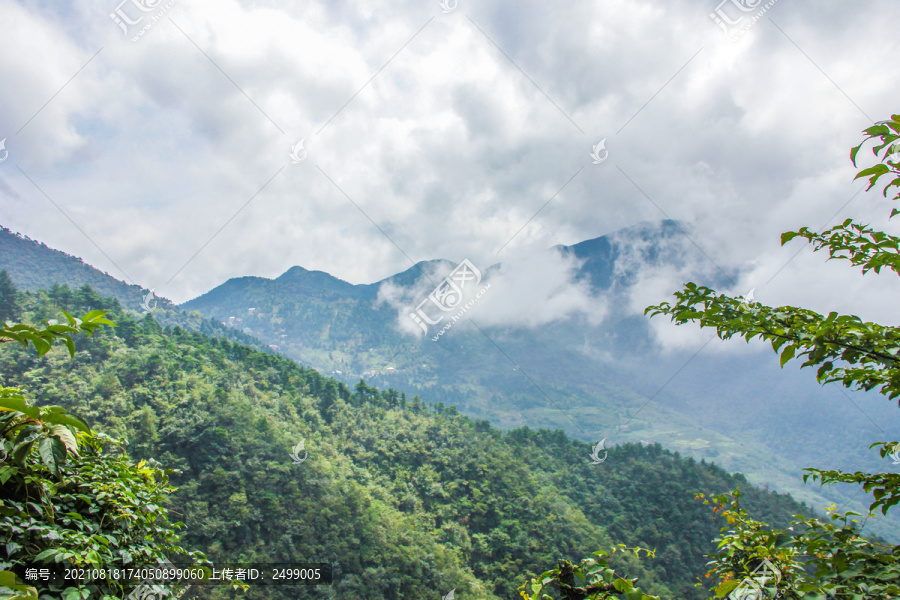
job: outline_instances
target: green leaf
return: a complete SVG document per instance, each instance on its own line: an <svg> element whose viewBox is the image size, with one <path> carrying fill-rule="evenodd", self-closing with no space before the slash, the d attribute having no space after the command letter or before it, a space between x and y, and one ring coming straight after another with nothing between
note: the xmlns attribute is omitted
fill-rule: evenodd
<svg viewBox="0 0 900 600"><path fill-rule="evenodd" d="M38 596L36 589L21 583L13 572L2 570L0 573L0 586L2 586L22 593L4 597L4 600L37 600Z"/></svg>
<svg viewBox="0 0 900 600"><path fill-rule="evenodd" d="M60 412L43 416L44 422L68 426L77 429L86 433L90 433L90 427L85 421L76 415L69 413L61 414Z"/></svg>
<svg viewBox="0 0 900 600"><path fill-rule="evenodd" d="M46 327L46 331L56 334L65 333L75 333L78 331L76 328L64 325L56 324L52 324L48 322L48 326Z"/></svg>
<svg viewBox="0 0 900 600"><path fill-rule="evenodd" d="M794 357L796 350L796 345L790 345L782 352L780 360L780 364L782 368L786 363Z"/></svg>
<svg viewBox="0 0 900 600"><path fill-rule="evenodd" d="M73 587L69 587L63 590L62 595L63 600L84 600L90 597L90 591L86 589Z"/></svg>
<svg viewBox="0 0 900 600"><path fill-rule="evenodd" d="M33 439L18 444L13 450L11 457L12 456L13 461L19 464L22 465L29 454L34 443Z"/></svg>
<svg viewBox="0 0 900 600"><path fill-rule="evenodd" d="M878 164L858 172L854 179L858 179L864 177L869 177L869 185L867 189L871 189L876 183L879 178L886 173L889 172L889 167L879 162Z"/></svg>
<svg viewBox="0 0 900 600"><path fill-rule="evenodd" d="M10 465L6 465L0 468L0 484L5 484L10 478L18 473L18 468Z"/></svg>
<svg viewBox="0 0 900 600"><path fill-rule="evenodd" d="M781 236L781 245L785 244L801 234L802 233L796 232L784 232Z"/></svg>
<svg viewBox="0 0 900 600"><path fill-rule="evenodd" d="M41 357L48 353L52 346L50 342L48 342L39 336L31 333L27 333L21 336L31 341L39 356Z"/></svg>
<svg viewBox="0 0 900 600"><path fill-rule="evenodd" d="M50 426L50 434L60 440L64 444L65 448L76 456L78 456L78 443L71 429L64 425L55 424Z"/></svg>
<svg viewBox="0 0 900 600"><path fill-rule="evenodd" d="M56 548L50 548L41 552L36 556L34 557L33 561L37 562L38 561L48 562L59 553L62 551Z"/></svg>
<svg viewBox="0 0 900 600"><path fill-rule="evenodd" d="M872 137L889 134L890 131L886 124L879 123L865 129L864 131L868 136Z"/></svg>
<svg viewBox="0 0 900 600"><path fill-rule="evenodd" d="M640 590L635 588L626 592L626 600L643 600L644 596Z"/></svg>
<svg viewBox="0 0 900 600"><path fill-rule="evenodd" d="M74 342L69 336L61 336L62 339L67 348L68 351L71 357L75 357L76 350Z"/></svg>
<svg viewBox="0 0 900 600"><path fill-rule="evenodd" d="M19 396L8 396L6 397L0 398L0 411L14 411L22 413L33 419L39 419L40 415L40 410L39 408L28 405L23 397Z"/></svg>
<svg viewBox="0 0 900 600"><path fill-rule="evenodd" d="M740 583L738 580L730 579L732 580L727 580L720 584L715 590L715 594L717 598L723 598L729 595Z"/></svg>
<svg viewBox="0 0 900 600"><path fill-rule="evenodd" d="M39 453L43 463L54 475L59 476L59 467L65 459L66 453L66 447L59 439L51 437L47 437L40 440L39 445Z"/></svg>

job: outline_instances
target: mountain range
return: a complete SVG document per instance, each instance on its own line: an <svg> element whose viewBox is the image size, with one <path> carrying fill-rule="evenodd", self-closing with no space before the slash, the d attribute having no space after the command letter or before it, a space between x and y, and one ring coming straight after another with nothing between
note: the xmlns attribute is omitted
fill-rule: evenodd
<svg viewBox="0 0 900 600"><path fill-rule="evenodd" d="M153 317L191 329L203 322L207 330L251 341L259 349L283 355L352 387L361 382L457 408L460 412L505 430L525 426L558 428L573 438L592 443L604 439L607 448L632 443L660 446L700 460L713 461L728 471L744 473L752 483L788 493L816 508L835 503L840 509L864 510L868 502L853 489L804 485L801 469L812 466L866 471L883 470L886 464L866 446L900 424L895 407L876 394L856 393L816 384L813 375L789 364L782 370L771 352L664 351L658 348L648 319L632 308L629 293L648 268L678 268L704 262L696 249L684 242L680 224L666 221L640 225L576 244L548 249L557 264L570 268L564 277L547 277L566 299L578 296L577 309L542 319L531 317L529 305L516 305L516 295L503 290L516 282L517 272L501 262L478 269L479 288L490 285L483 299L461 298L460 306L471 305L465 316L435 342L436 325L423 336L411 314L438 287L452 294L459 263L443 260L425 261L382 281L354 285L325 273L294 266L275 279L248 276L231 279L179 307L163 302ZM0 264L20 287L32 290L57 283L90 284L119 299L125 308L138 310L143 291L84 265L55 251L6 231L0 234ZM872 520L866 527L890 539L900 539L900 525L895 517ZM693 281L723 290L730 273L698 271ZM435 304L424 303L433 318Z"/></svg>

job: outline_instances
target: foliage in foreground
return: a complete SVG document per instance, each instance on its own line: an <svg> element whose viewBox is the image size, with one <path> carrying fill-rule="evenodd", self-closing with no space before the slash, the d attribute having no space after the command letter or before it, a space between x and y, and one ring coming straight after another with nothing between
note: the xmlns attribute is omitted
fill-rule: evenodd
<svg viewBox="0 0 900 600"><path fill-rule="evenodd" d="M728 522L717 541L720 550L711 556L709 575L714 576L716 597L776 597L785 598L890 599L900 594L900 549L864 539L852 512L842 514L830 508L828 520L798 516L788 529L778 529L752 519L739 503L739 492L703 500ZM892 400L900 395L900 328L862 321L859 317L832 312L825 316L810 310L788 306L773 308L738 297L731 297L690 282L675 294L676 302L647 307L646 314L669 316L678 326L692 321L715 329L721 340L737 336L770 342L783 367L788 361L803 357L802 367L816 367L819 383L839 382L849 389L875 390ZM828 250L830 259L844 260L878 274L885 267L900 275L900 239L849 219L819 234L806 228L782 234L782 245L799 236L812 244L815 251ZM856 178L868 178L870 190L885 174L893 177L883 188L885 198L892 187L900 189L900 153L900 114L864 130L866 140L850 152L854 166L863 143L878 138L872 152L881 162L858 172ZM880 509L883 515L900 501L900 475L889 473L855 473L807 468L804 480L858 484L874 497L868 511ZM869 447L879 447L882 458L899 455L900 443L881 441ZM761 566L765 567L766 576L759 576ZM900 213L895 207L889 216Z"/></svg>
<svg viewBox="0 0 900 600"><path fill-rule="evenodd" d="M737 592L734 597L748 597L757 592L764 598L796 599L855 598L892 598L897 595L900 576L900 548L867 540L860 535L861 526L853 517L856 513L839 514L832 505L827 509L828 519L797 517L787 529L774 528L751 518L748 512L739 506L740 492L709 497L699 496L705 504L712 506L715 513L725 519L727 524L718 540L718 552L712 555L710 575L718 584L714 591L718 599ZM768 561L771 570L765 580L762 576L764 561Z"/></svg>
<svg viewBox="0 0 900 600"><path fill-rule="evenodd" d="M80 585L61 581L65 567L100 567L150 565L177 555L196 563L205 559L201 552L189 552L180 546L179 523L170 522L164 506L172 489L167 486L169 473L143 461L136 465L120 449L121 443L101 433L92 432L85 421L57 405L37 407L28 402L18 388L0 387L0 539L6 554L0 560L0 597L53 599L116 598L134 589L134 584L99 580ZM43 327L4 323L0 330L0 342L17 342L27 348L32 345L38 356L45 356L56 342L62 342L73 358L75 354L74 334L85 333L89 336L101 325L115 325L100 311L92 311L78 319L65 312L66 324L46 320ZM57 578L55 582L26 581L26 568L42 567Z"/></svg>
<svg viewBox="0 0 900 600"><path fill-rule="evenodd" d="M553 597L545 593L545 589L552 591L558 589L562 600L605 600L622 596L629 600L659 600L658 596L646 595L637 585L637 578L627 579L616 573L607 558L618 552L630 551L638 558L642 550L649 558L655 554L651 551L638 548L630 549L621 544L610 552L598 551L594 553L595 558L583 559L577 566L566 560L560 562L559 566L531 579L520 587L520 595L525 600L552 600Z"/></svg>

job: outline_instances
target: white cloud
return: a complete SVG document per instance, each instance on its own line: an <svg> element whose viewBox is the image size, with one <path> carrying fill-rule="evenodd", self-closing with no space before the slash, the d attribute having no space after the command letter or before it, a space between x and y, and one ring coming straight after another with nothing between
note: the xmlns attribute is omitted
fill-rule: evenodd
<svg viewBox="0 0 900 600"><path fill-rule="evenodd" d="M483 263L472 265L481 272L481 282L471 281L462 287L463 295L455 310L443 312L432 303L426 301L422 309L427 317L434 321L441 317L440 323L429 327L427 333L431 337L465 306L464 318L470 319L480 327L538 327L559 320L581 315L594 325L600 324L608 311L607 300L594 294L586 283L573 280L579 263L573 256L565 256L558 251L531 247L524 251L516 252L503 262L487 269ZM412 335L423 336L425 331L410 316L438 285L456 269L457 265L447 261L424 265L422 275L410 286L402 287L391 281L386 281L379 287L378 304L386 303L397 310L399 330Z"/></svg>
<svg viewBox="0 0 900 600"><path fill-rule="evenodd" d="M0 0L6 51L0 58L0 76L9 90L0 100L0 137L6 136L11 158L0 166L0 222L118 275L118 271L15 167L20 167L135 281L179 302L204 292L228 278L245 275L274 276L297 264L357 283L375 282L427 259L468 256L482 264L503 263L509 289L521 294L535 285L514 265L531 261L558 292L524 296L510 320L535 325L570 314L602 311L602 304L561 279L549 279L554 259L545 264L528 250L589 239L638 222L670 217L691 225L695 240L718 265L742 269L738 289L758 287L757 296L841 307L890 319L893 284L858 282L853 273L801 255L770 283L765 283L793 252L778 245L780 232L804 225L819 226L859 189L846 156L867 120L897 112L893 83L899 76L890 45L873 50L870 39L892 39L887 0L859 6L830 1L800 7L781 1L737 43L727 40L708 17L716 2L574 2L562 8L531 0L516 6L460 1L458 9L444 16L437 2L311 2L180 1L135 44L108 17L117 5L77 1L61 6ZM631 304L659 302L677 288L684 273L662 265L642 272ZM848 206L881 226L887 211L872 194ZM611 158L602 165L590 164L589 147L606 136ZM307 161L293 166L286 154L301 137L309 150ZM499 300L484 301L489 323L505 323ZM96 58L59 91L99 48ZM14 133L49 100L20 134ZM171 277L206 244L177 277Z"/></svg>
<svg viewBox="0 0 900 600"><path fill-rule="evenodd" d="M516 252L503 262L490 280L492 286L473 318L479 325L507 327L516 326L537 327L562 319L583 314L592 324L599 324L607 314L608 308L606 299L595 294L586 283L573 280L579 263L573 256L567 257L555 250L532 247L524 251Z"/></svg>

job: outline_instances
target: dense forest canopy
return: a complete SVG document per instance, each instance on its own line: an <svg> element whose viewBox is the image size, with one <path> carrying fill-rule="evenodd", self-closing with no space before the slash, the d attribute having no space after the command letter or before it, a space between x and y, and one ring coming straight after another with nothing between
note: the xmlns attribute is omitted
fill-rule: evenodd
<svg viewBox="0 0 900 600"><path fill-rule="evenodd" d="M743 489L747 506L771 522L785 524L792 514L807 511L789 497L752 488L741 475L730 475L714 465L682 458L656 445L627 444L610 449L610 459L598 466L589 461L590 446L556 431L519 428L502 434L487 423L460 415L454 408L359 383L352 389L290 360L180 327L161 327L152 316L122 310L117 300L100 297L87 286L74 290L60 286L46 292L17 294L22 321L54 318L62 310L102 309L118 325L76 340L75 357L54 350L43 357L8 346L0 348L0 384L20 387L40 405L57 404L86 419L94 429L127 441L127 450L135 460L152 459L173 470L170 511L186 524L182 544L205 553L212 561L327 562L334 567L335 584L328 588L250 589L251 597L316 598L417 598L442 596L454 589L459 598L514 598L525 577L562 558L575 560L618 542L656 549L656 559L615 558L650 591L666 597L705 598L695 585L705 572L706 555L721 524L694 495ZM288 455L299 440L304 440L309 459L296 466ZM202 592L223 594L230 591L216 588Z"/></svg>

